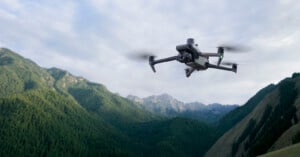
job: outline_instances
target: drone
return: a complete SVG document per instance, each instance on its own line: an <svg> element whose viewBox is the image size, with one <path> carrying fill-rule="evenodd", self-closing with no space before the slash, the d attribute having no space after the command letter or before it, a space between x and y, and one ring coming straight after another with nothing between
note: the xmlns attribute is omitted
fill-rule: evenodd
<svg viewBox="0 0 300 157"><path fill-rule="evenodd" d="M196 71L203 71L208 69L211 68L229 71L231 71L235 73L237 72L237 63L227 62L222 61L224 57L224 50L228 51L232 51L232 52L242 50L237 47L231 46L225 46L227 45L219 46L217 48L217 52L215 53L208 53L202 52L198 49L198 45L196 44L195 43L193 38L188 38L186 44L176 46L176 50L177 50L179 54L175 56L159 59L155 60L155 56L146 54L142 56L144 59L147 58L149 62L149 64L154 73L156 72L155 65L161 63L173 61L177 61L181 63L183 63L189 67L185 69L185 71L186 77L190 77L193 72ZM212 64L208 61L210 57L218 57L218 60L216 64Z"/></svg>

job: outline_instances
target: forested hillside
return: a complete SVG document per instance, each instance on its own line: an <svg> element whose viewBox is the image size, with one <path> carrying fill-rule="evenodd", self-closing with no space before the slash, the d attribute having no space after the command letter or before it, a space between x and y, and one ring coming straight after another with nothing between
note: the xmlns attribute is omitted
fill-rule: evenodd
<svg viewBox="0 0 300 157"><path fill-rule="evenodd" d="M279 149L300 142L300 126L298 122L300 115L300 74L296 73L291 77L283 80L276 85L270 85L261 90L244 105L233 110L223 117L219 122L212 126L203 122L186 118L172 118L154 114L133 102L116 94L111 93L104 85L91 82L81 77L77 77L64 70L56 68L44 69L33 62L5 48L0 48L0 102L0 156L143 156L147 157L154 156L196 156L222 156L255 156Z"/></svg>
<svg viewBox="0 0 300 157"><path fill-rule="evenodd" d="M206 124L194 120L179 118L170 119L155 115L138 107L127 99L112 93L106 89L104 85L93 83L81 77L74 76L66 71L55 68L45 69L40 67L33 62L5 48L0 48L0 55L0 101L0 156L201 156L206 152L216 139L214 132L214 128Z"/></svg>
<svg viewBox="0 0 300 157"><path fill-rule="evenodd" d="M285 147L299 142L300 124L298 123L300 114L300 96L299 98L300 90L300 76L297 72L292 77L284 79L274 86L274 85L269 86L260 91L255 99L248 101L248 103L254 100L257 102L255 105L247 104L240 108L241 111L244 108L250 108L255 107L241 119L229 130L218 140L208 152L205 156L256 156ZM225 117L226 119L232 113L232 118L240 116L239 109L237 109ZM247 105L252 105L249 107Z"/></svg>

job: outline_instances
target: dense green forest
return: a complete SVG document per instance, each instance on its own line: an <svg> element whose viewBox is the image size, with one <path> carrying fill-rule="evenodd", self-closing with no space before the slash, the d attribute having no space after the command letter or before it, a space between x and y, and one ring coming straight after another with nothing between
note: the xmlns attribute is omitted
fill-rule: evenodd
<svg viewBox="0 0 300 157"><path fill-rule="evenodd" d="M138 107L127 99L112 93L106 89L104 85L89 82L83 78L74 76L66 71L55 68L47 69L42 68L31 61L22 57L8 49L2 48L0 51L0 87L2 90L0 92L0 156L202 156L206 152L216 139L214 132L215 128L205 123L194 120L182 118L174 118L170 119L154 115Z"/></svg>

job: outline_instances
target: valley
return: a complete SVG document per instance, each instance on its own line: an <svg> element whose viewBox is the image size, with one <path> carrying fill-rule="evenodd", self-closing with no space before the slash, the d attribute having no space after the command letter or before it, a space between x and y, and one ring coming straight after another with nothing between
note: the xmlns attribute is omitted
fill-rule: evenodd
<svg viewBox="0 0 300 157"><path fill-rule="evenodd" d="M141 98L134 96L129 96L125 98L111 92L102 84L91 82L82 77L75 76L67 71L57 68L43 68L31 61L6 48L0 48L0 55L0 144L0 156L145 156L183 156L194 157L205 156L209 157L226 156L257 156L290 146L300 142L300 126L298 122L300 115L300 73L295 73L290 77L284 79L277 84L271 84L260 90L244 104L240 106L216 104L205 105L199 102L185 103L179 101L167 94L150 96L145 98Z"/></svg>

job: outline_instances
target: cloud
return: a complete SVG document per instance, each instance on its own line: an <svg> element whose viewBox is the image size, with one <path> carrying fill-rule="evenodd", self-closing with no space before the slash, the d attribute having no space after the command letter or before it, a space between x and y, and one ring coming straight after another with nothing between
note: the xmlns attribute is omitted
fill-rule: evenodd
<svg viewBox="0 0 300 157"><path fill-rule="evenodd" d="M111 90L124 96L132 94L144 97L152 94L168 93L182 101L200 101L206 103L218 102L223 103L237 103L242 104L260 89L270 83L278 81L294 72L299 70L298 55L299 31L300 19L298 15L300 5L294 0L258 1L232 1L226 0L217 2L208 0L195 1L159 1L133 0L127 1L117 0L111 1L107 0L73 1L64 1L64 5L59 0L35 2L31 1L6 0L0 2L0 27L1 33L0 44L15 50L24 56L32 59L44 67L56 66L68 70L74 74L83 76L95 82L103 83ZM179 63L173 63L157 65L157 73L153 74L147 63L139 63L128 59L128 53L141 49L147 49L155 51L158 58L176 55L175 45L184 43L188 37L194 37L202 51L216 51L215 47L219 44L226 42L241 44L251 47L251 53L236 55L225 53L225 60L240 62L237 74L212 69L202 72L195 72L189 79L185 78L184 71L185 66Z"/></svg>

